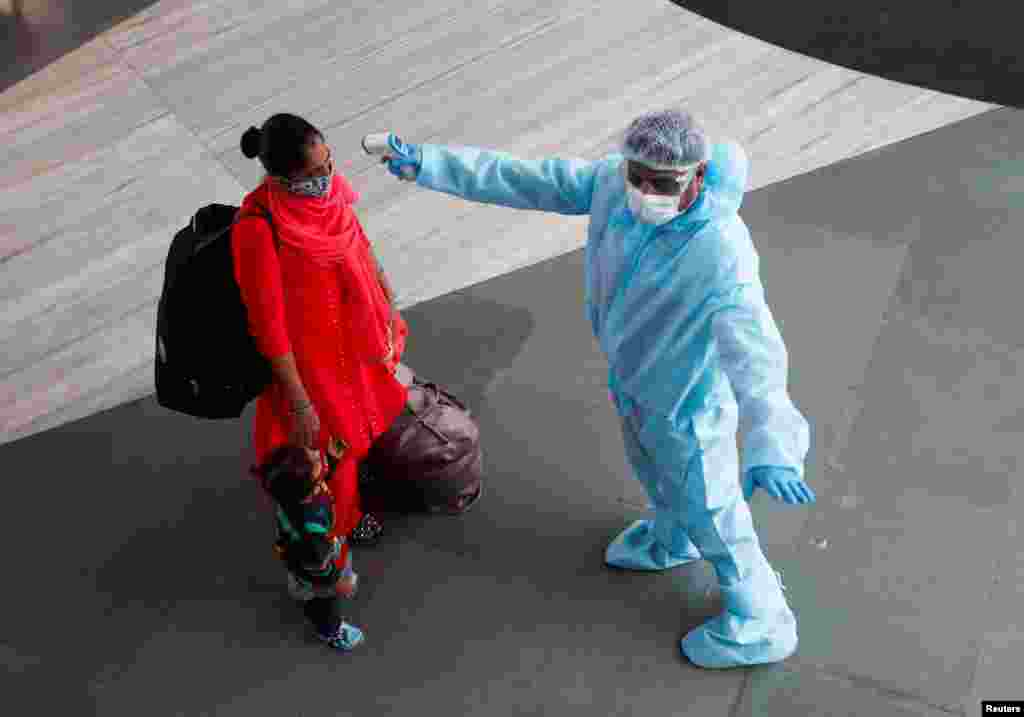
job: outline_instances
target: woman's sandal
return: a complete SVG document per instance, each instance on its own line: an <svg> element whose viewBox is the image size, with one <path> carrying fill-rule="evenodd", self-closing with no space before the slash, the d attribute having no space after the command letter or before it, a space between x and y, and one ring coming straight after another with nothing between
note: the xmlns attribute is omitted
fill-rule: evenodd
<svg viewBox="0 0 1024 717"><path fill-rule="evenodd" d="M349 537L350 542L354 545L365 546L375 545L379 540L383 532L383 527L379 520L371 513L364 513L358 525L354 528Z"/></svg>

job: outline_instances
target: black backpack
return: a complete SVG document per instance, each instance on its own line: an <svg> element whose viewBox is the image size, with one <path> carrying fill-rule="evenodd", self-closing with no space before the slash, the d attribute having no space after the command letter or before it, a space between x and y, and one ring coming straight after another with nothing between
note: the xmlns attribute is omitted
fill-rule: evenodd
<svg viewBox="0 0 1024 717"><path fill-rule="evenodd" d="M273 377L270 363L258 350L255 340L249 332L246 309L235 277L231 243L231 231L236 219L240 218L238 206L210 204L198 210L189 225L177 232L171 243L165 267L164 283L157 310L155 380L157 402L163 407L195 417L211 419L238 418L248 403L263 392ZM261 207L261 214L274 228L270 213Z"/></svg>

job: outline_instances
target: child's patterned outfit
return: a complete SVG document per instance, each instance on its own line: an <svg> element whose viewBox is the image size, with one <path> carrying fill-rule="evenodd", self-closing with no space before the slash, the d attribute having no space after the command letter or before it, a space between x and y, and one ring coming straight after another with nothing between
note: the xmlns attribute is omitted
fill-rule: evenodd
<svg viewBox="0 0 1024 717"><path fill-rule="evenodd" d="M289 593L293 598L304 603L304 612L316 628L320 637L334 647L347 650L362 640L361 632L340 617L337 584L340 578L349 578L353 585L357 577L353 570L351 551L345 551L344 562L338 560L345 545L344 538L331 535L335 520L333 495L326 491L315 496L311 502L287 506L275 502L275 514L278 536L273 548L286 567ZM325 486L345 445L333 439L327 453L328 475L323 478Z"/></svg>

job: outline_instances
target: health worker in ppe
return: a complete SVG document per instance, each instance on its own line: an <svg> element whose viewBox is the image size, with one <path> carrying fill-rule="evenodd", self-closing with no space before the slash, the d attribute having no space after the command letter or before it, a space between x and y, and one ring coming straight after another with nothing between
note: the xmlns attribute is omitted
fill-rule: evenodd
<svg viewBox="0 0 1024 717"><path fill-rule="evenodd" d="M585 253L586 315L609 364L609 389L621 421L628 459L651 501L651 517L628 526L606 549L607 564L633 570L664 570L703 558L713 565L722 592L724 611L682 637L681 650L693 663L710 669L778 662L795 653L798 629L780 580L761 550L747 501L758 486L783 503L806 504L816 499L804 480L804 463L809 447L809 426L787 394L788 355L759 278L759 257L739 213L749 166L744 151L734 143L711 144L689 113L669 109L639 117L625 131L620 152L598 161L550 159L531 161L480 148L406 144L390 133L383 161L394 175L428 188L476 202L590 217ZM742 416L742 463L735 442Z"/></svg>

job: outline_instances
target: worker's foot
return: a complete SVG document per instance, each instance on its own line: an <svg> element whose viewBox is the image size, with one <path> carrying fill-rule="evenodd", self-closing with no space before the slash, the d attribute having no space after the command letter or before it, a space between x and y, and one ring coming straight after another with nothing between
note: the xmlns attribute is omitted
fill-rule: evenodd
<svg viewBox="0 0 1024 717"><path fill-rule="evenodd" d="M656 539L653 520L637 520L611 543L606 550L605 562L610 566L631 570L648 571L661 571L677 567L700 559L700 554L695 545L690 542L683 547L683 552L671 553Z"/></svg>

